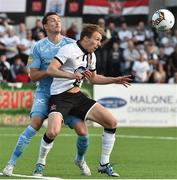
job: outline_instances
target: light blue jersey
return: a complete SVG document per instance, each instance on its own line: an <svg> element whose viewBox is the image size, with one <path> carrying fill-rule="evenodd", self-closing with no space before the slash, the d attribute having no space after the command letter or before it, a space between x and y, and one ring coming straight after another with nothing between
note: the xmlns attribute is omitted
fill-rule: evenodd
<svg viewBox="0 0 177 180"><path fill-rule="evenodd" d="M36 68L40 70L47 70L48 67L50 63L60 48L65 45L71 43L75 42L75 40L68 38L63 36L59 43L55 44L48 40L50 39L46 38L45 38L35 43L34 47L33 45L31 56L32 58L31 62L28 63L28 67L31 68ZM39 116L43 118L46 118L48 114L48 102L50 95L50 88L53 78L51 77L47 77L40 80L39 80L37 88L35 92L35 96L32 108L30 115L31 117L35 116Z"/></svg>
<svg viewBox="0 0 177 180"><path fill-rule="evenodd" d="M27 66L30 68L36 68L42 70L47 70L48 67L51 62L51 61L57 53L59 49L60 48L65 45L71 43L75 42L75 40L68 38L63 36L63 37L58 44L54 44L47 38L45 38L37 42L32 49L32 63ZM40 80L38 86L36 90L36 92L41 92L50 93L50 86L52 82L53 78L51 77L47 77Z"/></svg>

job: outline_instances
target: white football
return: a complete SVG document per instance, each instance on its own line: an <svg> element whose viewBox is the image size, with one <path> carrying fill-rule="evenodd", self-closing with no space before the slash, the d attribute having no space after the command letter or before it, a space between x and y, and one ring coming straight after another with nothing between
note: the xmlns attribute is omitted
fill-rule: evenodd
<svg viewBox="0 0 177 180"><path fill-rule="evenodd" d="M173 26L175 22L175 20L174 16L169 10L165 9L160 9L158 10L153 14L152 19L152 24L157 30L161 31L165 31L170 30Z"/></svg>

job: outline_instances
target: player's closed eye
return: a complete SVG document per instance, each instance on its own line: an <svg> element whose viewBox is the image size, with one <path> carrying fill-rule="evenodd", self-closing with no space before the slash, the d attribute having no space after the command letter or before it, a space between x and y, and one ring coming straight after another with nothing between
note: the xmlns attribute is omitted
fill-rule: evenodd
<svg viewBox="0 0 177 180"><path fill-rule="evenodd" d="M59 22L60 24L61 20L59 19L51 19L50 22Z"/></svg>

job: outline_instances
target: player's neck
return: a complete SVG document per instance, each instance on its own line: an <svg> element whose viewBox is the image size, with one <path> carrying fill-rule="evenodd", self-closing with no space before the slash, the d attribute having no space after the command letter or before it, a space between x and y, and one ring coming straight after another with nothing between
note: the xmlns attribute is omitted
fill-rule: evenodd
<svg viewBox="0 0 177 180"><path fill-rule="evenodd" d="M83 41L79 40L78 42L77 40L77 44L82 51L87 54L88 54L88 52L86 48L86 45Z"/></svg>
<svg viewBox="0 0 177 180"><path fill-rule="evenodd" d="M60 41L61 37L61 34L50 34L49 33L48 38L52 43L56 44Z"/></svg>

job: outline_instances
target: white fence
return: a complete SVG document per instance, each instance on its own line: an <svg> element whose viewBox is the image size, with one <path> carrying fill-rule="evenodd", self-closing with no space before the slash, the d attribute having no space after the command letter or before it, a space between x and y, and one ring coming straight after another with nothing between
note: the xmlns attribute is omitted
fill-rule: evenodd
<svg viewBox="0 0 177 180"><path fill-rule="evenodd" d="M118 126L121 127L177 127L177 85L163 84L133 84L130 88L126 88L120 85L98 85L94 86L94 99L98 101L109 109L118 119Z"/></svg>

